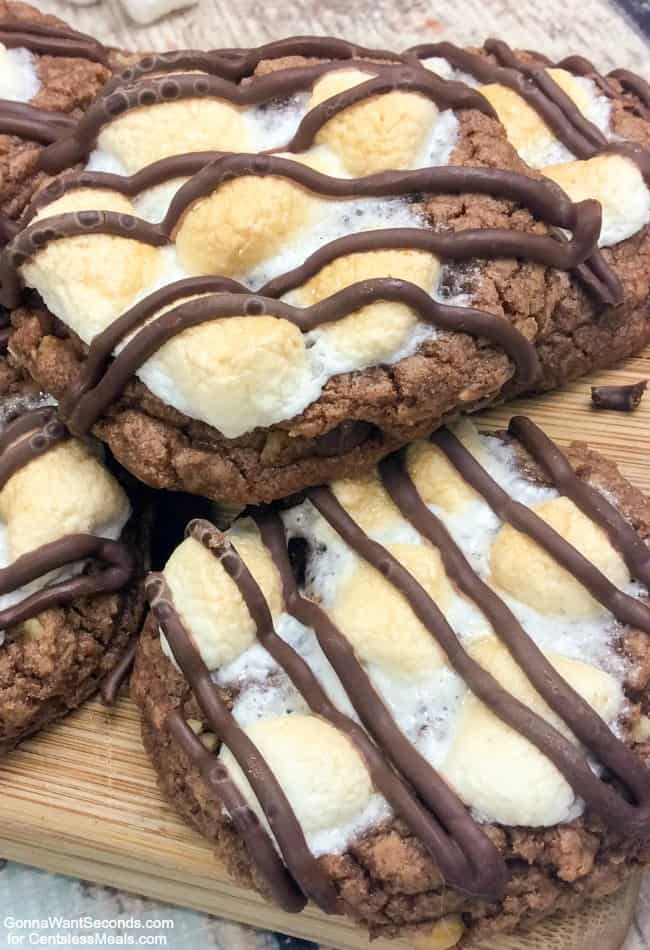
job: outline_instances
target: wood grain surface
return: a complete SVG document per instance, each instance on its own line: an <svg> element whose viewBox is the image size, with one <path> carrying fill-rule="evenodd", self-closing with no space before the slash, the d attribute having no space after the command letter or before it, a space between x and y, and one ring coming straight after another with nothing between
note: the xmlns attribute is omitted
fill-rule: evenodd
<svg viewBox="0 0 650 950"><path fill-rule="evenodd" d="M230 884L201 838L185 827L158 795L153 773L140 747L135 710L125 698L111 712L92 702L61 725L26 743L0 766L0 854L7 858L74 875L312 939L346 950L368 944L351 926L326 918L310 909L298 918L290 918ZM603 68L626 65L650 77L647 42L619 7L602 0L464 0L462 5L450 0L253 0L201 0L200 4L150 27L135 27L115 0L80 8L64 0L31 0L43 10L57 14L108 43L132 49L253 45L295 33L337 34L364 44L402 48L414 42L451 38L462 43L480 43L487 35L498 34L514 45L537 48L554 57L582 51ZM631 480L650 492L650 399L632 416L590 410L588 382L581 382L542 399L526 400L485 413L480 421L489 427L501 427L514 411L530 413L559 442L582 438L616 459ZM589 907L583 914L539 927L532 934L479 945L482 950L614 950L622 943L636 897L638 882L633 880L621 896ZM650 950L650 881L646 878L624 950ZM611 373L599 374L597 380L630 381L650 376L650 353ZM375 948L400 945L378 941Z"/></svg>

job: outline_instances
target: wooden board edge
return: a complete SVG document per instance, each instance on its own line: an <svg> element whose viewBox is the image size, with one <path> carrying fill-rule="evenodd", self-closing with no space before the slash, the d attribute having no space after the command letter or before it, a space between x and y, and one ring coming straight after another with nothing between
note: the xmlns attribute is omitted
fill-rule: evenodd
<svg viewBox="0 0 650 950"><path fill-rule="evenodd" d="M325 918L321 913L288 915L270 905L250 891L233 885L227 891L170 879L151 870L147 873L85 856L66 854L41 846L0 837L0 853L8 860L32 865L42 870L91 881L100 885L116 887L144 897L221 917L240 923L319 943L336 950L411 950L412 944L407 940L376 939L370 943L366 934L344 918ZM551 937L579 932L581 918L596 914L605 922L609 920L609 933L605 934L599 950L619 950L631 923L639 893L642 875L640 871L631 876L619 891L600 901L590 902L576 914L558 914L541 923L529 933L501 935L468 943L464 950L539 950L554 947L570 950L573 944L551 942Z"/></svg>

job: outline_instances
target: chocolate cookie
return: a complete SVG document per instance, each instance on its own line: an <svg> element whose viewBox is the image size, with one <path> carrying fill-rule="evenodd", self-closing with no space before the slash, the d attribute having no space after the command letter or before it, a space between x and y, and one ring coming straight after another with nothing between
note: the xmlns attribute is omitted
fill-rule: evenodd
<svg viewBox="0 0 650 950"><path fill-rule="evenodd" d="M42 148L70 131L87 106L94 100L103 84L110 78L112 71L127 62L126 58L103 47L97 40L73 30L57 17L44 15L30 4L1 0L0 5L0 244L15 235L15 222L37 188L48 180L38 164Z"/></svg>
<svg viewBox="0 0 650 950"><path fill-rule="evenodd" d="M531 421L519 417L502 437L482 436L467 421L388 457L371 474L313 489L284 509L257 508L223 534L204 520L195 520L162 571L145 583L151 609L138 649L131 691L142 712L143 737L165 794L185 818L209 838L237 880L298 913L308 897L329 913L346 913L375 934L393 937L415 932L459 938L532 924L544 916L616 890L634 868L650 859L650 613L648 605L650 504L607 460L579 444L564 455Z"/></svg>
<svg viewBox="0 0 650 950"><path fill-rule="evenodd" d="M129 470L153 487L181 489L236 504L267 501L329 479L353 474L453 415L527 390L548 388L638 350L648 338L650 279L650 159L641 146L650 128L639 93L617 81L531 66L529 56L507 67L497 65L491 45L482 55L438 47L395 53L364 50L339 41L309 38L283 41L257 50L173 53L147 57L110 82L74 129L43 150L39 163L52 175L87 160L85 172L62 175L38 195L1 262L2 301L15 309L10 351L43 387L62 400L62 414L75 433L95 432ZM48 309L19 306L24 286L37 290Z"/></svg>
<svg viewBox="0 0 650 950"><path fill-rule="evenodd" d="M142 512L134 514L125 490L103 462L100 444L71 438L45 398L29 394L4 398L0 408L0 554L0 753L4 753L48 723L63 716L97 690L108 675L108 698L114 695L143 619L142 575L146 565L148 539Z"/></svg>

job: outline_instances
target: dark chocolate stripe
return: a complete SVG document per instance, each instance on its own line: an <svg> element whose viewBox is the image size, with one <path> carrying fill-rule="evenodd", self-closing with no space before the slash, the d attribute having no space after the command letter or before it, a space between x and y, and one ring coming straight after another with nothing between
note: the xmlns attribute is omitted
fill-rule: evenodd
<svg viewBox="0 0 650 950"><path fill-rule="evenodd" d="M0 18L0 40L7 48L16 48L23 47L42 55L62 56L86 59L108 65L108 50L94 38L66 27L34 22L9 15L11 16Z"/></svg>
<svg viewBox="0 0 650 950"><path fill-rule="evenodd" d="M637 163L647 183L650 187L650 154L640 146L630 148L631 143L610 143L598 127L586 119L573 101L546 71L548 63L532 65L521 61L502 40L487 40L484 48L505 65L496 65L478 54L470 53L448 43L433 44L413 48L409 53L420 58L436 55L442 56L458 68L470 73L483 82L498 82L511 88L520 95L534 108L563 144L579 158L586 159L599 154L618 151ZM603 93L613 99L617 92L605 77L601 76L585 57L573 56L559 62L557 67L592 79ZM646 105L645 95L650 92L650 86L640 77L625 70L615 70L608 75L624 84L626 80L640 100L642 111Z"/></svg>
<svg viewBox="0 0 650 950"><path fill-rule="evenodd" d="M601 154L616 154L628 159L635 163L639 169L645 181L646 185L650 188L650 152L637 143L631 142L611 142L601 150Z"/></svg>
<svg viewBox="0 0 650 950"><path fill-rule="evenodd" d="M103 703L108 706L112 706L115 702L122 685L126 680L129 675L134 663L137 650L138 639L136 636L124 651L115 665L109 673L103 678L100 688L100 693Z"/></svg>
<svg viewBox="0 0 650 950"><path fill-rule="evenodd" d="M195 697L213 731L230 750L246 776L270 825L286 865L302 892L328 913L337 913L338 899L335 889L309 850L302 829L278 780L250 738L239 726L223 701L202 658L194 646L173 604L171 593L162 575L151 574L146 582L146 592L155 618L164 632L177 663L188 681Z"/></svg>
<svg viewBox="0 0 650 950"><path fill-rule="evenodd" d="M396 91L420 93L439 105L454 109L477 109L496 118L496 112L480 93L461 83L450 83L425 70L410 70L402 65L396 75L385 73L355 86L325 100L308 112L301 122L291 142L286 146L286 150L293 152L302 152L312 146L317 134L332 117L350 107L370 97Z"/></svg>
<svg viewBox="0 0 650 950"><path fill-rule="evenodd" d="M629 834L646 833L650 825L650 811L646 808L631 808L595 777L587 761L580 751L555 728L510 694L465 651L455 633L435 603L416 580L386 548L369 538L343 508L328 488L308 489L307 497L349 546L384 576L403 595L417 617L445 652L450 664L467 684L473 693L507 724L524 736L554 763L578 795L590 801L601 816ZM609 755L618 755L622 768L626 768L631 785L644 795L643 802L645 806L648 792L639 787L638 777L620 751L610 750ZM642 776L641 787L647 780L647 776ZM519 652L524 653L520 644Z"/></svg>
<svg viewBox="0 0 650 950"><path fill-rule="evenodd" d="M191 764L198 768L202 776L224 807L235 829L245 843L251 860L257 867L268 886L271 897L288 913L298 913L305 907L306 901L278 856L270 837L229 775L225 766L206 749L188 726L176 708L167 715L166 725L172 737L184 751Z"/></svg>
<svg viewBox="0 0 650 950"><path fill-rule="evenodd" d="M416 530L439 550L447 575L462 592L477 605L527 677L552 710L568 725L572 732L627 788L635 805L623 799L611 785L603 783L583 758L578 771L575 767L575 756L567 757L559 750L557 765L574 789L590 807L623 833L638 834L650 826L650 774L643 764L613 733L594 710L558 673L503 601L476 573L442 522L425 505L404 468L400 452L380 463L380 474L384 485L395 504ZM524 728L518 727L521 734L534 741ZM468 686L474 691L472 680L467 680Z"/></svg>
<svg viewBox="0 0 650 950"><path fill-rule="evenodd" d="M245 287L227 278L215 277L197 277L182 280L169 284L149 295L114 321L93 339L78 380L72 384L59 405L59 413L71 430L85 435L101 412L95 395L88 395L99 383L108 366L114 350L124 339L160 310L183 299L199 294L226 292L248 294Z"/></svg>
<svg viewBox="0 0 650 950"><path fill-rule="evenodd" d="M464 307L451 307L439 303L419 287L406 281L391 279L374 279L354 284L308 308L297 308L278 300L257 295L225 292L185 301L146 324L122 349L93 388L89 384L90 375L83 372L76 391L65 403L63 410L74 433L85 433L121 394L138 369L167 342L184 330L217 319L268 315L289 321L305 333L320 326L340 319L378 300L405 303L415 310L422 321L453 332L464 332L487 339L503 348L515 363L519 380L528 385L538 377L539 365L535 347L508 320L489 313ZM133 310L122 316L122 325L111 325L98 339L90 369L93 378L104 367L126 327L128 332L136 322L144 321L149 314L150 300L139 304L135 319ZM185 281L185 295L189 292Z"/></svg>
<svg viewBox="0 0 650 950"><path fill-rule="evenodd" d="M438 232L424 228L379 228L375 230L348 234L321 247L296 268L270 280L259 291L266 296L279 297L303 285L327 265L337 259L350 254L389 249L415 249L429 252L443 259L463 261L488 257L490 246L499 248L499 256L521 257L520 232L506 232L510 239L504 241L504 232L499 229L468 229L455 232ZM545 238L527 246L527 259L564 269L574 268L581 272L594 258L593 252L586 262L582 260L587 229L596 228L585 218L574 238L576 245L568 253L563 249L569 243L561 231L552 244ZM599 294L610 293L610 282L599 284Z"/></svg>
<svg viewBox="0 0 650 950"><path fill-rule="evenodd" d="M529 508L509 497L498 484L453 434L447 430L441 430L431 435L431 440L439 447L462 476L487 502L501 520L508 523L534 540L589 591L596 600L604 606L621 622L650 634L650 608L639 600L619 590L602 572Z"/></svg>
<svg viewBox="0 0 650 950"><path fill-rule="evenodd" d="M523 416L515 416L510 421L508 430L523 446L544 471L559 492L569 498L593 521L605 530L613 546L620 552L632 576L650 588L650 551L633 527L607 499L603 494L578 477L564 453L533 421Z"/></svg>
<svg viewBox="0 0 650 950"><path fill-rule="evenodd" d="M86 534L75 534L64 537L22 556L8 567L0 570L0 593L8 593L30 583L50 571L91 558L107 564L101 571L72 578L42 589L0 612L0 629L13 626L35 616L45 610L67 605L82 597L91 597L101 593L114 593L124 588L134 574L134 563L128 550L122 543Z"/></svg>
<svg viewBox="0 0 650 950"><path fill-rule="evenodd" d="M541 78L534 79L522 73L520 69L507 68L493 63L488 59L447 42L415 46L406 52L411 56L421 59L438 56L444 58L456 68L470 74L483 83L497 83L513 90L535 110L560 141L574 154L580 158L592 157L596 150L591 129L601 133L589 122L590 130L587 134L583 126L586 121L575 105L569 106L572 102L552 80L540 86Z"/></svg>
<svg viewBox="0 0 650 950"><path fill-rule="evenodd" d="M107 211L87 210L56 215L33 223L20 232L5 249L0 258L0 303L11 309L19 305L21 297L21 290L18 269L36 253L46 247L50 242L79 235L100 234L116 236L155 246L165 246L169 239L160 227L129 214Z"/></svg>
<svg viewBox="0 0 650 950"><path fill-rule="evenodd" d="M7 243L15 238L20 231L20 226L8 216L0 212L0 248Z"/></svg>
<svg viewBox="0 0 650 950"><path fill-rule="evenodd" d="M75 126L76 121L69 116L61 113L51 112L36 108L26 103L17 102L10 100L0 99L0 134L18 136L25 139L47 144L51 143Z"/></svg>
<svg viewBox="0 0 650 950"><path fill-rule="evenodd" d="M217 158L221 157L223 153L210 151L183 154L155 162L131 176L124 176L112 173L93 171L83 171L60 175L39 191L21 217L23 223L29 222L39 210L71 191L82 188L105 189L118 192L124 196L132 198L149 189L176 178L192 176Z"/></svg>
<svg viewBox="0 0 650 950"><path fill-rule="evenodd" d="M593 226L600 213L598 202L581 202L575 205L560 188L547 180L535 179L518 173L491 168L458 166L431 167L407 171L389 171L354 179L340 179L316 171L303 164L276 156L240 153L225 156L208 165L183 186L175 196L165 221L166 230L170 233L193 203L234 178L248 176L286 178L322 197L336 198L390 197L423 193L461 194L470 192L517 201L547 223L573 230L582 228L590 234L583 239L591 246ZM517 233L525 257L526 238L534 235ZM498 243L490 256L499 256L500 248ZM503 230L504 240L510 238L511 232Z"/></svg>
<svg viewBox="0 0 650 950"><path fill-rule="evenodd" d="M56 410L50 407L26 413L6 426L0 437L0 489L4 486L11 476L30 461L46 453L56 445L67 438L68 434L63 424L56 418Z"/></svg>
<svg viewBox="0 0 650 950"><path fill-rule="evenodd" d="M310 89L317 78L340 67L338 63L321 63L296 69L279 71L240 86L218 76L199 74L166 76L143 80L135 85L120 87L96 100L76 125L71 135L44 150L39 157L39 167L50 173L56 173L80 160L92 149L103 126L130 110L190 98L216 98L240 107L263 103ZM319 127L350 104L392 89L414 90L445 108L473 108L495 117L494 110L480 93L458 83L449 83L424 70L362 61L351 61L350 65L377 78L354 88L354 94L350 91L333 97L314 109L302 122L296 137L285 147L294 152L308 148Z"/></svg>
<svg viewBox="0 0 650 950"><path fill-rule="evenodd" d="M473 820L460 800L449 786L407 739L376 691L348 641L324 611L315 603L301 596L297 588L288 557L284 527L278 515L267 509L253 512L263 540L282 578L285 606L289 613L314 630L322 650L335 671L363 725L432 813L423 823L422 810L411 798L392 798L389 789L375 777L375 781L396 811L427 849L447 883L464 892L495 899L501 893L507 877L507 868L499 852Z"/></svg>
<svg viewBox="0 0 650 950"><path fill-rule="evenodd" d="M149 55L140 60L135 66L129 67L107 83L103 90L105 94L126 83L132 83L147 75L185 70L202 70L210 74L237 81L252 73L261 61L293 56L334 60L365 60L397 62L402 61L402 57L390 51L359 46L337 38L310 36L297 36L269 43L253 49L238 48L234 49L220 49L211 51L183 50ZM293 73L305 67L296 67L289 70Z"/></svg>
<svg viewBox="0 0 650 950"><path fill-rule="evenodd" d="M645 110L646 115L650 115L650 84L641 76L627 69L618 68L611 71L607 75L620 83L624 90L628 90L634 94L640 101Z"/></svg>
<svg viewBox="0 0 650 950"><path fill-rule="evenodd" d="M504 41L495 39L488 39L484 45L486 52L491 53L502 65L519 71L532 81L565 116L570 123L596 151L606 144L607 140L599 128L585 117L575 103L547 72L546 67L521 61Z"/></svg>
<svg viewBox="0 0 650 950"><path fill-rule="evenodd" d="M515 173L493 169L449 166L402 172L388 172L357 179L339 179L322 174L294 161L270 156L236 154L222 157L206 166L178 190L162 223L155 225L129 214L106 211L84 211L52 216L31 224L12 241L0 257L0 304L14 308L20 303L20 283L17 270L28 258L53 240L80 234L110 234L161 246L167 243L186 211L198 200L210 194L223 183L247 175L285 178L323 197L340 198L397 196L423 192L459 194L470 191L519 201L549 224L572 230L572 240L562 243L549 236L494 229L476 229L463 232L446 232L437 237L443 255L445 247L453 248L457 258L510 256L527 258L551 266L569 269L579 266L593 251L600 233L601 211L599 202L588 200L575 204L554 184ZM174 160L170 159L164 173L174 177Z"/></svg>
<svg viewBox="0 0 650 950"><path fill-rule="evenodd" d="M639 101L636 111L642 117L646 119L650 118L650 84L641 76L627 69L614 69L605 76L598 71L593 63L584 56L574 55L567 57L558 63L558 68L562 68L576 75L590 78L595 82L602 92L610 98L616 98L618 92L611 80L615 80L624 90L632 93Z"/></svg>

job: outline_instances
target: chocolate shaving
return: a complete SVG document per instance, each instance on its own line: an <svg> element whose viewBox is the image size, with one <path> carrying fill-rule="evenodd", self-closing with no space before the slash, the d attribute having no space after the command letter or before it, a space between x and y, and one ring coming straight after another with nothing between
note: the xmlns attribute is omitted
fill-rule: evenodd
<svg viewBox="0 0 650 950"><path fill-rule="evenodd" d="M641 402L647 387L647 381L643 380L634 384L626 385L604 385L591 387L591 396L593 408L600 409L629 412L638 408Z"/></svg>

